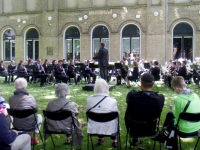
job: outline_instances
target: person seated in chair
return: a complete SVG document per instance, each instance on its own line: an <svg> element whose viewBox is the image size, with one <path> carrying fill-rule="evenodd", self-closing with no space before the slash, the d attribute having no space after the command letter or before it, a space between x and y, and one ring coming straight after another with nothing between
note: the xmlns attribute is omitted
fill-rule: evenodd
<svg viewBox="0 0 200 150"><path fill-rule="evenodd" d="M68 67L68 75L70 78L74 78L75 85L77 85L77 83L80 79L80 75L77 71L76 73L74 60L72 60L71 59L70 64Z"/></svg>
<svg viewBox="0 0 200 150"><path fill-rule="evenodd" d="M92 83L94 84L96 80L96 75L94 71L95 71L95 68L89 68L89 66L90 60L87 60L85 64L84 76L87 77L88 81L88 83L91 83L91 76L93 78Z"/></svg>
<svg viewBox="0 0 200 150"><path fill-rule="evenodd" d="M186 61L182 61L182 63L180 67L179 66L179 70L177 70L177 74L175 75L180 76L181 76L185 79L187 74L186 63Z"/></svg>
<svg viewBox="0 0 200 150"><path fill-rule="evenodd" d="M7 83L8 81L7 80L8 74L7 69L4 65L4 61L2 60L0 63L0 76L5 77L5 81L3 82Z"/></svg>
<svg viewBox="0 0 200 150"><path fill-rule="evenodd" d="M97 79L94 87L94 91L95 95L88 98L87 97L87 101L86 110L89 111L97 113L104 113L115 112L119 112L117 105L117 103L115 99L109 96L109 87L107 83L104 79ZM101 145L104 141L104 135L111 135L112 142L112 146L115 147L119 146L118 145L116 138L117 140L116 130L117 132L117 120L113 120L105 123L96 122L91 120L89 120L87 131L87 133L92 134L98 134L99 139L98 140L98 145ZM102 99L104 100L100 103L95 107L94 107L98 102L102 100Z"/></svg>
<svg viewBox="0 0 200 150"><path fill-rule="evenodd" d="M128 73L128 69L129 69L127 65L126 66L125 61L121 60L120 63L122 64L122 68L118 69L116 69L116 75L117 81L117 85L121 85L121 83L125 83L126 78Z"/></svg>
<svg viewBox="0 0 200 150"><path fill-rule="evenodd" d="M166 129L170 132L172 129L176 131L175 125L178 123L178 119L180 114L185 108L189 100L191 102L186 110L187 113L200 113L200 101L199 96L189 89L186 88L186 85L183 77L179 76L172 78L171 86L178 95L174 100L174 106L170 106L170 107L172 110L167 113L165 121L163 125L164 128L168 128ZM182 119L179 123L179 134L188 136L193 135L196 133L198 133L198 130L200 130L200 122L194 123L190 123L183 120ZM177 142L177 134L174 135L174 140L172 144L173 148L173 150L177 150L178 147Z"/></svg>
<svg viewBox="0 0 200 150"><path fill-rule="evenodd" d="M50 65L50 61L47 59L45 59L44 64L41 66L45 69L44 70L46 77L48 77L49 85L50 83L53 79L53 75L51 73L52 70L49 70Z"/></svg>
<svg viewBox="0 0 200 150"><path fill-rule="evenodd" d="M30 135L26 134L21 134L21 135L15 130L10 130L6 118L5 114L6 110L6 106L2 100L0 96L0 98L0 131L0 149L3 150L31 150L31 140Z"/></svg>
<svg viewBox="0 0 200 150"><path fill-rule="evenodd" d="M126 97L127 109L126 107L125 118L125 122L127 130L129 130L129 118L138 122L148 122L156 119L159 118L163 108L165 99L163 95L157 93L152 91L153 83L154 85L154 76L149 73L146 73L141 76L141 91L137 91L133 90L128 93ZM156 125L148 125L148 127L142 127L138 124L134 124L134 129L131 130L131 134L133 130L135 135L145 135L150 134L156 130ZM136 137L132 139L132 145L134 145L138 143L138 138Z"/></svg>
<svg viewBox="0 0 200 150"><path fill-rule="evenodd" d="M17 78L22 77L26 78L28 83L29 81L29 77L26 67L24 65L24 61L20 60L20 61L17 67Z"/></svg>
<svg viewBox="0 0 200 150"><path fill-rule="evenodd" d="M14 92L14 96L13 94L10 98L9 96L9 101L10 109L17 110L33 109L35 113L36 112L38 111L38 106L37 106L35 98L31 95L30 95L26 89L27 87L27 81L23 78L19 78L15 80L14 85L16 90ZM34 126L35 126L34 115L32 115L28 117L23 119L14 118L13 120L13 124L15 128L26 129L28 129ZM39 142L40 141L36 140L36 134L33 134L31 141L32 144L39 144ZM39 114L36 115L39 127L39 129L42 123L42 116ZM37 129L36 128L35 133L39 133L39 130Z"/></svg>
<svg viewBox="0 0 200 150"><path fill-rule="evenodd" d="M59 83L55 88L55 93L58 98L55 100L50 101L47 106L46 111L55 112L53 111L64 110L62 111L66 110L71 111L74 118L75 127L75 131L77 128L80 132L79 136L81 137L83 136L81 128L86 123L79 123L77 117L79 113L78 107L76 103L70 100L66 99L66 97L69 93L70 90L68 85L64 83ZM67 118L67 119L60 121L56 121L48 119L45 121L47 121L47 125L46 127L49 131L60 132L66 132L66 136L67 136L66 142L67 144L71 143L71 127L72 120L71 118ZM79 139L78 137L77 141ZM81 142L80 140L79 142Z"/></svg>
<svg viewBox="0 0 200 150"><path fill-rule="evenodd" d="M40 87L43 87L45 82L46 82L46 78L45 71L41 64L41 59L38 58L36 64L35 62L34 66L35 64L33 72L34 76L34 78L40 78Z"/></svg>
<svg viewBox="0 0 200 150"><path fill-rule="evenodd" d="M14 80L14 76L16 72L17 68L15 64L15 61L13 60L12 59L9 65L8 66L8 67L9 80L7 81L11 82L9 81L13 82ZM10 81L10 79L11 79L11 80Z"/></svg>
<svg viewBox="0 0 200 150"><path fill-rule="evenodd" d="M153 67L151 68L151 72L150 72L154 77L155 81L159 81L160 79L160 70L158 61L153 61Z"/></svg>
<svg viewBox="0 0 200 150"><path fill-rule="evenodd" d="M59 60L58 63L58 64L55 70L55 74L54 74L56 78L56 79L60 80L65 83L67 83L68 79L69 79L67 75L66 74L65 69L63 67L63 60Z"/></svg>
<svg viewBox="0 0 200 150"><path fill-rule="evenodd" d="M132 87L130 85L130 81L136 81L138 79L139 73L138 65L136 61L134 61L133 64L133 71L129 71L128 70L128 75L130 72L133 74L131 76L127 76L126 79L127 84L127 88L128 88Z"/></svg>

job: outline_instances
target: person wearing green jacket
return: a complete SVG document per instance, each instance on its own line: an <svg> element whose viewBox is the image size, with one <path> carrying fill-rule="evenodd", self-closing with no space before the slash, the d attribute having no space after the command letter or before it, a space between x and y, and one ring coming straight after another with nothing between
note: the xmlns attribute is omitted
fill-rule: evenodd
<svg viewBox="0 0 200 150"><path fill-rule="evenodd" d="M183 112L184 109L189 101L191 102L186 110L186 112L191 113L200 113L200 100L197 94L196 94L192 91L191 90L186 88L186 85L183 77L179 76L176 77L174 77L171 83L171 85L174 90L178 95L174 100L174 105L175 106L171 107L172 111L169 111L166 117L163 127L167 128L169 131L173 129L174 131L175 129L175 133L173 145L173 150L176 150L177 148L177 134L176 136L177 131L175 127L178 121L179 116L181 112ZM187 135L187 136L196 134L200 128L200 122L194 123L190 123L180 119L178 127L179 131L179 135Z"/></svg>

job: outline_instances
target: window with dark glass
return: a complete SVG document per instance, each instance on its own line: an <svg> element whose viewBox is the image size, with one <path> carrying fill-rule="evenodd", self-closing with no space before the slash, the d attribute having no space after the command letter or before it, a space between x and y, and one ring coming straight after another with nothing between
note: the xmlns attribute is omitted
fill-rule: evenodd
<svg viewBox="0 0 200 150"><path fill-rule="evenodd" d="M191 25L187 23L180 23L176 25L173 31L173 59L186 58L192 60L193 60L193 30Z"/></svg>
<svg viewBox="0 0 200 150"><path fill-rule="evenodd" d="M96 27L95 27L92 34L92 46L93 44L92 49L92 56L94 56L94 54L98 52L100 48L100 44L101 42L105 43L105 48L109 50L109 33L107 27L103 26L104 25L100 25Z"/></svg>
<svg viewBox="0 0 200 150"><path fill-rule="evenodd" d="M15 35L14 30L10 29L8 29L4 32L3 37L3 60L7 61L14 60L15 60Z"/></svg>
<svg viewBox="0 0 200 150"><path fill-rule="evenodd" d="M140 58L140 31L138 27L136 25L130 24L131 25L126 25L123 30L122 33L122 56L124 60L138 61Z"/></svg>
<svg viewBox="0 0 200 150"><path fill-rule="evenodd" d="M65 56L67 60L72 60L72 59L80 61L80 33L77 27L70 27L66 30L65 35L65 46L66 44L65 48L66 48L65 52Z"/></svg>
<svg viewBox="0 0 200 150"><path fill-rule="evenodd" d="M25 60L27 60L29 58L35 60L37 60L39 57L39 36L38 31L34 28L32 28L28 30L26 34L26 41L25 56L26 56Z"/></svg>

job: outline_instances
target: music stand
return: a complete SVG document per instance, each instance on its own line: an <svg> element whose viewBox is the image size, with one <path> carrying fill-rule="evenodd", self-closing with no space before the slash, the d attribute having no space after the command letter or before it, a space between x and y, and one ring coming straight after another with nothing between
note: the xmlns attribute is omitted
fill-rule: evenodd
<svg viewBox="0 0 200 150"><path fill-rule="evenodd" d="M120 63L115 63L115 69L121 69L122 68L122 64Z"/></svg>
<svg viewBox="0 0 200 150"><path fill-rule="evenodd" d="M146 69L150 69L150 63L144 63L144 68Z"/></svg>
<svg viewBox="0 0 200 150"><path fill-rule="evenodd" d="M93 63L89 63L89 68L98 68L98 65L96 65Z"/></svg>

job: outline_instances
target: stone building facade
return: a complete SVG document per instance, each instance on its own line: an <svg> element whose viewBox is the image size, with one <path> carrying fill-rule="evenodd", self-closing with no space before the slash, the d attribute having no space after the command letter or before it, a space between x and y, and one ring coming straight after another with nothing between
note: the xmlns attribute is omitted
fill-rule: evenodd
<svg viewBox="0 0 200 150"><path fill-rule="evenodd" d="M0 54L1 60L8 61L12 59L17 61L29 58L38 59L36 58L47 59L77 59L83 61L87 59L91 59L94 53L98 51L100 41L105 42L106 46L109 50L109 61L117 61L126 57L137 57L149 60L155 59L163 64L166 60L180 57L184 57L191 59L200 55L200 0L0 0Z"/></svg>

